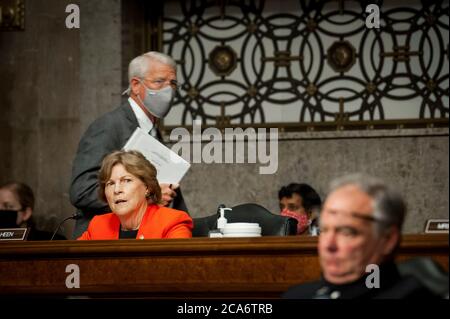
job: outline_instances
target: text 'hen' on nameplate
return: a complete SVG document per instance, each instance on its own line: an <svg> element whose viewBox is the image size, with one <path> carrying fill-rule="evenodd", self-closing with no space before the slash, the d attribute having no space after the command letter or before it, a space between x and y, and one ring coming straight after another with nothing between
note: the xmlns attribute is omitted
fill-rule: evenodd
<svg viewBox="0 0 450 319"><path fill-rule="evenodd" d="M16 241L25 240L27 235L28 229L29 228L7 228L3 229L0 229L0 241Z"/></svg>

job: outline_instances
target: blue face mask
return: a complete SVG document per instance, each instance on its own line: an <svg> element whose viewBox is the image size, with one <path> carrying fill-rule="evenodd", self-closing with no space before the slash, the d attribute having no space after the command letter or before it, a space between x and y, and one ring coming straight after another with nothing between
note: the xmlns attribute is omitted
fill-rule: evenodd
<svg viewBox="0 0 450 319"><path fill-rule="evenodd" d="M142 101L139 96L137 96L141 102L149 112L153 115L158 118L163 118L167 115L170 110L173 100L175 96L175 90L170 86L168 86L159 90L152 90L146 87L144 83L141 80L141 84L146 88L146 94L144 100Z"/></svg>

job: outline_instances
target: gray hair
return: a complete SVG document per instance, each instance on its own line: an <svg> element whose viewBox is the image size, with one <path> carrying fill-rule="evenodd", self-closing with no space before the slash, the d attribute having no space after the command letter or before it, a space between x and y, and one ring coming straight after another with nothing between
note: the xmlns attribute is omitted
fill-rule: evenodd
<svg viewBox="0 0 450 319"><path fill-rule="evenodd" d="M142 79L146 76L146 74L151 67L153 61L155 61L168 65L176 70L177 66L175 60L170 56L160 52L154 51L150 51L134 58L130 63L128 69L128 75L129 85L131 82L132 78L136 77ZM126 94L130 95L130 85L127 90L122 94Z"/></svg>
<svg viewBox="0 0 450 319"><path fill-rule="evenodd" d="M389 230L392 226L396 226L401 231L406 213L406 205L401 195L381 180L373 177L358 173L344 176L333 180L330 184L330 193L338 188L348 185L354 185L367 194L374 200L373 216L377 221L375 224L375 228L379 235Z"/></svg>

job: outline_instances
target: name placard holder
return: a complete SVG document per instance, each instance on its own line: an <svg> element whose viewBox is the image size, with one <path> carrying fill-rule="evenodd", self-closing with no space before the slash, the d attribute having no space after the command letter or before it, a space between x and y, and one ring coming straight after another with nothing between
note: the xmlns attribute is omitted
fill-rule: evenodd
<svg viewBox="0 0 450 319"><path fill-rule="evenodd" d="M29 230L28 228L6 228L4 229L0 229L0 241L22 241L26 240L27 236L28 236Z"/></svg>
<svg viewBox="0 0 450 319"><path fill-rule="evenodd" d="M429 219L426 224L425 231L425 233L449 233L449 220L447 219Z"/></svg>

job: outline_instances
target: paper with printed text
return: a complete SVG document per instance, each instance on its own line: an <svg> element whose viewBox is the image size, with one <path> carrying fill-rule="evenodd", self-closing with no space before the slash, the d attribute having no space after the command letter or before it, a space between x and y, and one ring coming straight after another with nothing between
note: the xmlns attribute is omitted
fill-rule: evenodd
<svg viewBox="0 0 450 319"><path fill-rule="evenodd" d="M172 184L179 183L190 167L190 163L185 160L177 154L139 127L138 126L123 148L124 151L135 150L140 152L154 165L157 170L157 178L159 183L165 183Z"/></svg>

